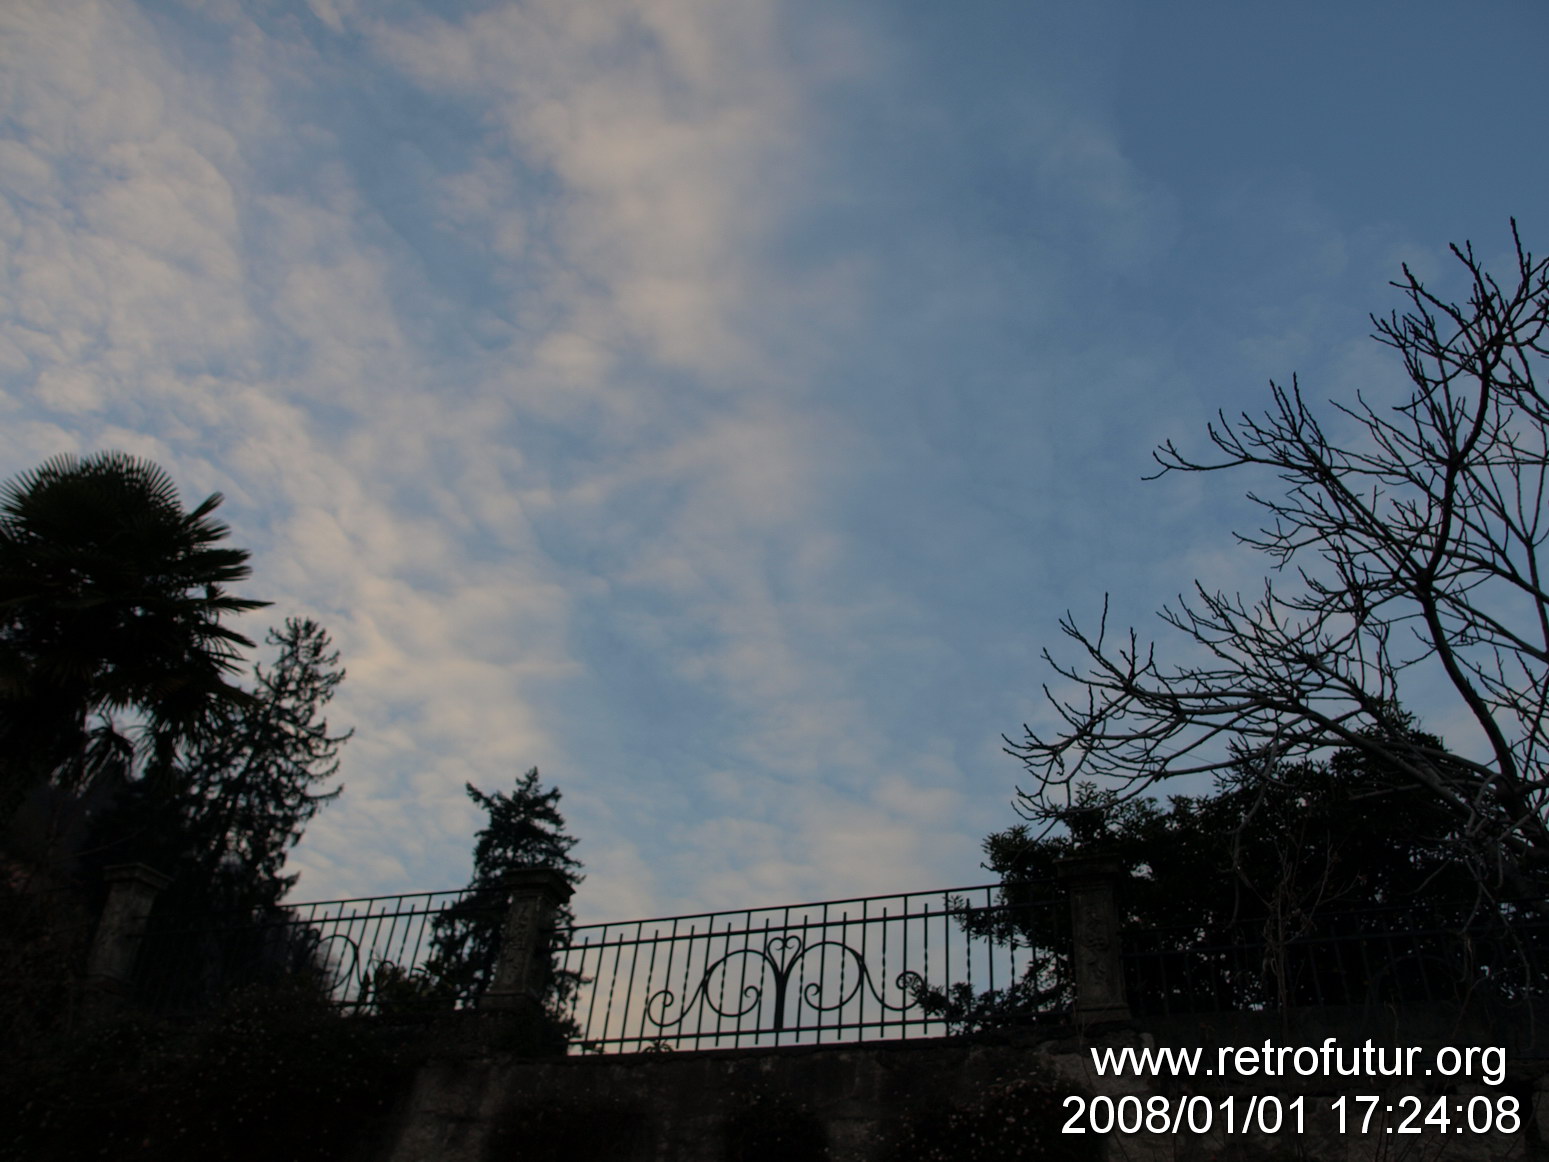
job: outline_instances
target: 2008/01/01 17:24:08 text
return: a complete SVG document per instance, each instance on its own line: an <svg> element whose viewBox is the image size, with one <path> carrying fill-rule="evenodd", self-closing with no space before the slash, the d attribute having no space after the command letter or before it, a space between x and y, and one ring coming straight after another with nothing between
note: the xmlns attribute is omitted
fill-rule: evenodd
<svg viewBox="0 0 1549 1162"><path fill-rule="evenodd" d="M1200 1094L1173 1098L1158 1094L1145 1099L1133 1094L1119 1097L1070 1095L1061 1104L1074 1112L1061 1127L1064 1134L1108 1133L1116 1129L1121 1133L1206 1134L1219 1127L1226 1134L1259 1132L1268 1135L1305 1132L1306 1096L1285 1101L1275 1095L1256 1095L1240 1100L1235 1095L1215 1100ZM1330 1102L1329 1109L1336 1116L1338 1133L1457 1134L1517 1133L1521 1128L1520 1099L1511 1094L1427 1098L1410 1095L1391 1101L1375 1095L1344 1096ZM1402 1115L1396 1124L1388 1120L1395 1113Z"/></svg>

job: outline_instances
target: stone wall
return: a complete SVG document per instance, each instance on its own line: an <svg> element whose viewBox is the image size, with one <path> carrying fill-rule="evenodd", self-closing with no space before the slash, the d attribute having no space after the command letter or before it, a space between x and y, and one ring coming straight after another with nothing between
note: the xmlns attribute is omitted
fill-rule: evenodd
<svg viewBox="0 0 1549 1162"><path fill-rule="evenodd" d="M884 1044L571 1057L544 1061L495 1055L478 1058L442 1057L421 1071L392 1162L448 1162L671 1159L675 1162L862 1160L962 1158L961 1150L922 1154L934 1137L948 1145L963 1132L993 1139L1009 1117L1025 1128L1042 1124L1049 1149L1028 1157L1086 1159L1099 1157L1091 1144L1061 1139L1053 1116L1072 1083L1053 1072L1048 1055L1017 1045L925 1040Z"/></svg>
<svg viewBox="0 0 1549 1162"><path fill-rule="evenodd" d="M441 1054L420 1072L389 1162L764 1162L915 1162L1038 1159L1146 1160L1215 1159L1541 1159L1549 1115L1538 1061L1511 1060L1504 1086L1493 1090L1471 1082L1394 1084L1386 1090L1394 1100L1402 1093L1518 1095L1523 1123L1515 1134L1338 1135L1327 1105L1343 1088L1325 1078L1224 1082L1221 1078L1097 1078L1091 1064L1090 1047L1241 1044L1315 1044L1334 1031L1348 1044L1360 1027L1327 1016L1301 1035L1265 1015L1236 1015L1223 1027L1179 1022L1152 1033L1121 1024L1083 1035L1075 1030L838 1046L529 1059L489 1052ZM1302 1135L1062 1134L1068 1094L1180 1098L1195 1093L1213 1102L1268 1093L1305 1097L1307 1132ZM1343 1086L1353 1093L1372 1093L1372 1082Z"/></svg>

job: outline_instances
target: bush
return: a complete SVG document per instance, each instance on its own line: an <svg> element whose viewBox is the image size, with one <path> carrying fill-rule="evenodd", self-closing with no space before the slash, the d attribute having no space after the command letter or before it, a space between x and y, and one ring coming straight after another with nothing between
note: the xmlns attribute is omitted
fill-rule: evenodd
<svg viewBox="0 0 1549 1162"><path fill-rule="evenodd" d="M40 1041L66 1025L71 1016L79 982L79 967L85 963L93 922L80 901L72 892L56 891L29 893L12 886L0 873L0 1046Z"/></svg>
<svg viewBox="0 0 1549 1162"><path fill-rule="evenodd" d="M412 1078L415 1055L391 1044L372 1023L337 1015L315 990L294 982L251 989L234 997L212 1017L195 1024L177 1024L134 1014L81 1029L70 1036L11 1055L0 1067L0 1087L9 1097L0 1107L0 1158L42 1162L70 1162L93 1157L164 1162L249 1162L337 1160L370 1156L389 1128L389 1120Z"/></svg>

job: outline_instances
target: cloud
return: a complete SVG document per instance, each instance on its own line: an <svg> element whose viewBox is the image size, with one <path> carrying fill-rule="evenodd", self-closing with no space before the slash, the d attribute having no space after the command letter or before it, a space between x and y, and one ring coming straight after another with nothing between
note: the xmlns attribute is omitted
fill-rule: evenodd
<svg viewBox="0 0 1549 1162"><path fill-rule="evenodd" d="M7 85L23 129L0 155L8 181L3 233L15 279L4 303L8 397L25 416L0 444L15 471L54 448L118 445L162 461L191 489L226 491L235 541L255 549L252 593L331 627L350 671L331 718L358 731L344 753L347 796L318 815L296 857L306 896L451 886L463 875L476 818L462 784L496 789L535 762L566 790L600 907L630 907L920 884L959 836L940 822L961 801L952 749L889 737L878 676L937 664L940 651L909 592L862 570L836 494L867 446L853 419L820 398L834 338L870 321L866 256L774 260L795 209L817 206L809 82L864 67L822 56L809 76L783 53L777 5L617 3L497 5L463 16L384 14L368 5L314 4L317 26L267 24L234 5L171 20L103 6L25 8ZM1097 144L1072 148L1070 169L1127 196L1122 165ZM400 126L429 108L447 125L417 136ZM655 751L642 763L631 740L648 736Z"/></svg>
<svg viewBox="0 0 1549 1162"><path fill-rule="evenodd" d="M795 147L798 98L792 77L766 55L770 5L743 6L734 17L711 3L647 4L618 2L593 5L538 4L491 8L455 22L427 16L412 27L378 21L368 31L383 52L428 90L484 100L517 165L562 183L566 196L551 225L566 266L581 277L568 303L575 334L710 378L749 366L765 353L750 349L738 322L749 306L750 261L775 215L784 161ZM475 208L495 213L500 181L483 167L452 179L445 191L448 208L466 220ZM493 231L510 249L526 232L508 224Z"/></svg>
<svg viewBox="0 0 1549 1162"><path fill-rule="evenodd" d="M1093 565L1132 552L1163 578L1194 542L1198 498L1153 521L1108 475L1145 469L1145 435L1179 421L1159 323L1113 289L1139 286L1174 245L1178 207L1127 158L1111 118L1044 83L1002 108L978 85L915 71L884 18L708 0L613 0L401 6L315 0L282 18L232 2L175 12L85 3L8 7L1 85L17 131L0 145L0 242L11 278L0 290L0 469L18 472L55 450L121 446L164 462L192 495L223 490L235 542L254 549L252 593L331 627L349 672L331 718L358 731L343 755L347 795L316 817L295 857L305 896L453 887L465 874L477 817L462 784L496 790L535 763L561 789L591 875L578 905L609 914L922 886L977 862L977 832L1002 809L1015 773L994 739L1021 693L1008 675L1036 652L1020 639L1053 599L1096 592ZM1337 266L1337 242L1310 209L1292 244L1321 239L1314 273ZM1260 354L1288 329L1269 318Z"/></svg>

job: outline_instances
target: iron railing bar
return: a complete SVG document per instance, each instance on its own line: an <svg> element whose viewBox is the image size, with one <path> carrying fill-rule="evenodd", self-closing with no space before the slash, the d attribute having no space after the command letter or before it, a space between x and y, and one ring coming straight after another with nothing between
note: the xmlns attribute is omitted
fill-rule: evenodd
<svg viewBox="0 0 1549 1162"><path fill-rule="evenodd" d="M884 980L888 977L887 968L889 938L891 927L888 923L889 911L887 904L883 904L879 926L881 930L881 964L880 971ZM908 944L908 925L907 918L908 910L907 899L903 903L905 915L903 936L906 957ZM866 953L865 945L866 941L866 933L863 929L862 940L862 963L866 963L870 960Z"/></svg>
<svg viewBox="0 0 1549 1162"><path fill-rule="evenodd" d="M592 1016L595 1011L598 995L600 991L596 986L597 981L595 976L590 983L586 1018L584 1022L578 1022L579 1029L584 1030L591 1027ZM581 971L584 977L587 954L591 947L583 943L580 957ZM600 977L602 970L603 958L599 951L597 959L597 973ZM579 1012L580 994L578 990L572 1016Z"/></svg>
<svg viewBox="0 0 1549 1162"><path fill-rule="evenodd" d="M941 889L927 891L885 894L876 896L851 897L827 901L817 900L785 905L774 905L718 912L704 912L646 918L639 923L665 923L674 920L693 920L719 917L740 912L750 917L761 912L778 913L820 907L826 903L833 905L860 903L868 901L934 898L943 894ZM995 888L998 884L947 888L947 892L956 894L977 890L984 887ZM605 927L611 924L632 923L636 921L619 921L615 920L576 927Z"/></svg>
<svg viewBox="0 0 1549 1162"><path fill-rule="evenodd" d="M747 974L750 957L744 953L739 959L740 963L738 998L747 998ZM758 992L758 1000L754 1010L762 1021L765 997L761 986ZM734 1048L741 1048L743 1033L743 1023L739 1017L738 1031L734 1043ZM762 986L763 975L768 969L761 960L760 981ZM748 925L752 923L751 911L745 914L744 923ZM744 950L751 948L751 940L744 940ZM768 918L765 917L765 935L768 931ZM739 1000L739 1011L741 1008L741 1000Z"/></svg>
<svg viewBox="0 0 1549 1162"><path fill-rule="evenodd" d="M679 995L679 1000L682 1007L682 1017L686 1021L688 1008L692 999L688 985L692 956L692 943L696 934L697 925L691 923L684 942L691 946L684 959L681 989ZM672 961L676 954L676 943L669 949L669 962L665 977L670 981L671 975ZM703 1029L704 1008L700 1006L697 1013L696 1034ZM695 995L698 991L696 986Z"/></svg>
<svg viewBox="0 0 1549 1162"><path fill-rule="evenodd" d="M788 928L784 927L773 929L778 932L788 931L799 932L822 929L823 925L821 921L810 920L793 922ZM950 920L964 914L967 910L950 910L944 913L932 912L914 914L918 917L943 915ZM730 930L733 935L760 935L767 929L760 927ZM680 938L669 934L641 938L639 942L647 942L654 940L665 942ZM571 930L578 933L596 929L609 927L613 925L588 925L575 927ZM683 920L701 918L696 916L644 921L642 923L664 923L674 919ZM726 913L711 914L711 918L718 919ZM877 897L873 901L885 899L895 899L899 897ZM623 943L632 944L636 940L624 940ZM863 903L867 901L851 901Z"/></svg>
<svg viewBox="0 0 1549 1162"><path fill-rule="evenodd" d="M251 931L279 930L288 928L303 929L318 926L395 919L412 919L423 916L430 917L438 913L415 912L409 913L386 913L370 915L363 914L305 919L268 919L222 924L208 924L191 922L168 928L156 928L154 919L141 929L142 934L154 933L165 936L201 934L207 933L222 934ZM488 915L498 913L499 909L492 908L479 910L468 915Z"/></svg>
<svg viewBox="0 0 1549 1162"><path fill-rule="evenodd" d="M652 988L654 978L656 959L660 944L654 941L649 944L649 955L647 959L644 999L638 1023L638 1034L643 1044L645 1031L645 1024L649 1017L649 1004L653 995ZM624 1027L627 1031L635 977L633 971L630 976L625 1006Z"/></svg>
<svg viewBox="0 0 1549 1162"><path fill-rule="evenodd" d="M776 1003L782 1013L789 1017L789 992L790 978L784 973L793 965L789 952L789 944L782 945L782 958L780 963L782 971L781 979L776 982L779 993ZM781 929L782 935L791 931L790 917L791 907L785 907L781 915L782 925ZM784 1028L783 1021L775 1033L775 1044L779 1046ZM804 939L806 930L804 926L801 930Z"/></svg>
<svg viewBox="0 0 1549 1162"><path fill-rule="evenodd" d="M619 966L622 960L623 944L616 946L614 971L609 980L608 1000L604 1016L603 1035L605 1039L612 1025L613 1008L619 977ZM630 972L626 980L632 979L640 953L640 944L634 944ZM621 1025L627 1025L627 1016L620 1015Z"/></svg>
<svg viewBox="0 0 1549 1162"><path fill-rule="evenodd" d="M817 970L817 994L820 1002L822 998L822 991L827 982L829 930L831 926L828 914L829 904L824 903L822 907L821 920L821 939ZM819 1008L818 1013L819 1028L822 1027L825 1011ZM839 1023L841 1012L836 1008L833 1015L835 1026ZM803 1001L805 1001L805 967L803 973ZM843 991L838 995L843 996Z"/></svg>
<svg viewBox="0 0 1549 1162"><path fill-rule="evenodd" d="M727 978L728 974L723 971L719 974L720 984L716 1006L716 1046L720 1047L720 1040L726 1016L724 1007ZM726 958L731 955L731 926L728 921L727 929L722 935L722 955L720 963L725 963ZM707 946L707 973L713 970L713 944Z"/></svg>
<svg viewBox="0 0 1549 1162"><path fill-rule="evenodd" d="M614 1002L618 983L620 965L622 960L623 946L619 945L615 947L615 959L614 970L609 979L608 997L604 1015L603 1035L606 1035L611 1026ZM634 970L634 964L639 954L639 945L633 948L631 975Z"/></svg>

